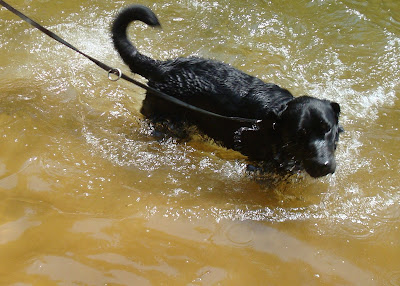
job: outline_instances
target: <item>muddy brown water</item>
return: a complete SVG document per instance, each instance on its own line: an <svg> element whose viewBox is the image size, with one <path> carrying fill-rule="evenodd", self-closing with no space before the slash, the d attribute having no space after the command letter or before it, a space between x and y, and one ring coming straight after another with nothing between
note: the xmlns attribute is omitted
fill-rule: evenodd
<svg viewBox="0 0 400 286"><path fill-rule="evenodd" d="M143 2L158 14L164 30L153 30L137 23L131 30L131 37L143 53L159 59L195 55L221 60L262 79L286 87L295 95L305 94L337 101L342 107L341 121L345 130L337 151L338 169L334 175L315 180L302 173L287 179L246 173L246 161L240 154L220 147L199 136L184 142L169 138L160 141L150 136L151 126L144 121L139 112L143 91L125 82L109 82L104 72L88 61L40 33L3 8L0 9L0 285L400 285L400 144L399 120L400 116L400 2L396 0L331 0L207 1L189 0ZM8 1L87 53L111 65L125 68L110 43L109 26L116 11L132 2L122 1L52 1Z"/></svg>

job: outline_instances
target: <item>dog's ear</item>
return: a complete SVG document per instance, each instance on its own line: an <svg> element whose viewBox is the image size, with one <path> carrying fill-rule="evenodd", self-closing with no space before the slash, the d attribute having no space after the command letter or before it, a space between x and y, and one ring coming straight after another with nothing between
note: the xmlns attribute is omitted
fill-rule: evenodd
<svg viewBox="0 0 400 286"><path fill-rule="evenodd" d="M331 102L331 106L336 114L338 119L340 112L340 106L339 104L335 102ZM338 131L339 133L343 133L345 131L343 127L340 124L338 127Z"/></svg>
<svg viewBox="0 0 400 286"><path fill-rule="evenodd" d="M341 114L340 113L340 106L339 104L335 102L331 102L331 106L337 115Z"/></svg>

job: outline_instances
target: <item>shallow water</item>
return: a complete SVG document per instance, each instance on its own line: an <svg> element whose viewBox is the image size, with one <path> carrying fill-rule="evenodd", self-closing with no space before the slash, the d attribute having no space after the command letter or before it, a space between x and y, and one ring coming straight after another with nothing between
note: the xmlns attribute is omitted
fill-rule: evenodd
<svg viewBox="0 0 400 286"><path fill-rule="evenodd" d="M109 82L104 72L88 61L40 33L3 8L0 14L0 285L400 285L400 176L399 124L400 112L400 2L396 0L342 1L337 0L207 1L179 0L172 3L165 1L140 1L158 14L164 30L152 30L139 23L132 28L132 39L143 53L159 59L195 55L221 60L262 79L286 87L296 95L307 94L336 101L342 106L341 122L345 129L337 152L338 168L336 174L317 180L300 173L288 179L246 173L246 162L240 154L220 147L198 136L182 143L172 138L158 141L150 135L151 127L139 114L143 91L125 82ZM11 3L87 53L111 65L125 68L110 43L109 26L115 13L130 1L15 1Z"/></svg>

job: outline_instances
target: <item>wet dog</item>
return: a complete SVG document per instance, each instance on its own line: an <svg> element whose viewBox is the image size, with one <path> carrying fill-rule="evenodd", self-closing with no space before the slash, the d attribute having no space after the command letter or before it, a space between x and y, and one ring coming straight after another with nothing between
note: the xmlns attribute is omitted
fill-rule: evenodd
<svg viewBox="0 0 400 286"><path fill-rule="evenodd" d="M153 27L161 26L156 16L149 8L139 5L132 5L122 10L115 19L112 26L112 37L114 45L125 63L130 67L131 71L148 79L148 85L169 95L199 108L230 117L260 119L256 124L241 121L215 117L193 111L147 93L141 111L145 116L153 119L164 118L175 121L185 121L197 125L200 130L228 147L239 151L254 161L268 161L285 168L302 168L313 177L321 177L336 171L335 151L341 129L338 122L340 111L339 103L307 96L294 97L289 91L271 83L265 83L259 79L238 70L227 64L213 60L193 57L162 61L153 59L138 52L127 36L127 29L130 23L137 20Z"/></svg>

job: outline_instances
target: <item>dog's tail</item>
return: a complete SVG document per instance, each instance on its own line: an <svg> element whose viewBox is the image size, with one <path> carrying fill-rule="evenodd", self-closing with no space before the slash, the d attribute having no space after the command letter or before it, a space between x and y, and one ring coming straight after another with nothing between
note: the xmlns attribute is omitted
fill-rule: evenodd
<svg viewBox="0 0 400 286"><path fill-rule="evenodd" d="M129 41L127 34L127 29L130 23L134 21L141 21L152 27L159 27L161 26L155 14L147 7L140 5L132 5L123 9L116 17L112 25L112 38L114 46L127 66L128 65L132 72L137 73L148 79L157 72L158 65L156 60L150 58L138 52L135 46Z"/></svg>

